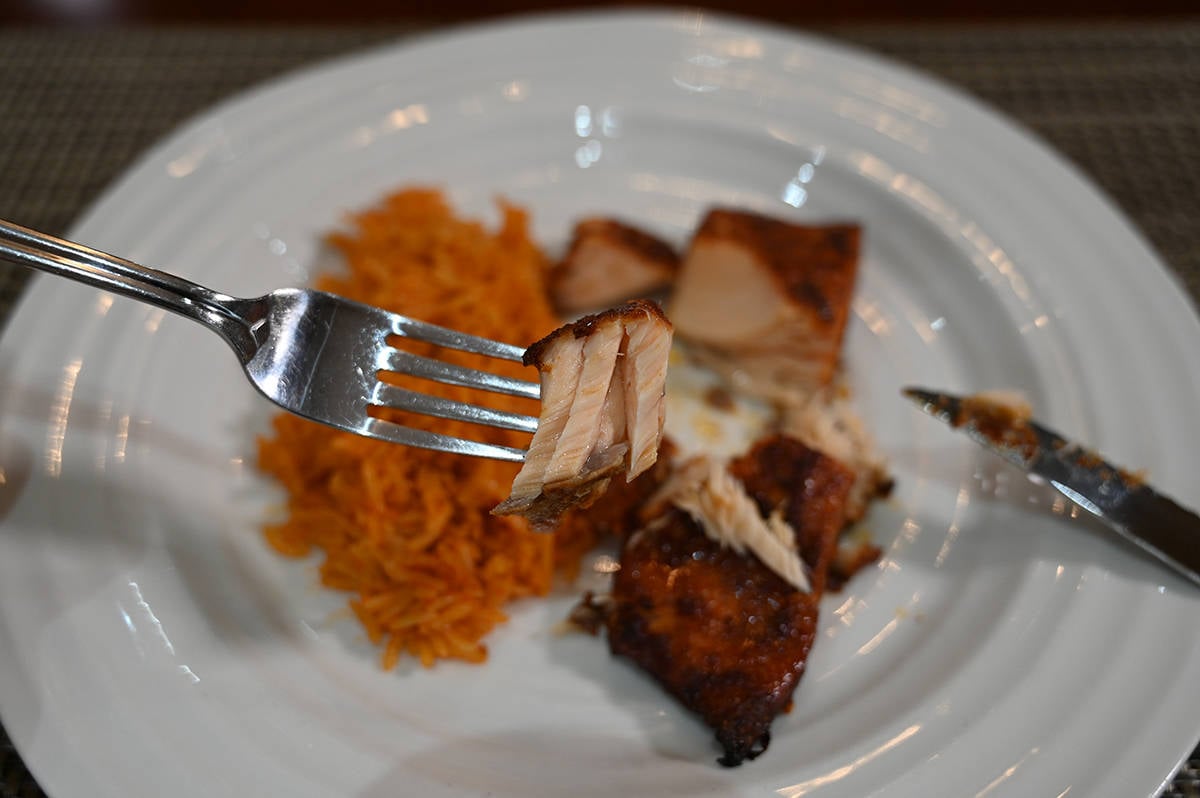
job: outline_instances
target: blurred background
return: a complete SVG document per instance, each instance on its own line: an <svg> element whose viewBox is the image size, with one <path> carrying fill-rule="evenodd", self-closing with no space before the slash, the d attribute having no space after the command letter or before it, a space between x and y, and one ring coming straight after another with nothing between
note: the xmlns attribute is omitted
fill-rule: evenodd
<svg viewBox="0 0 1200 798"><path fill-rule="evenodd" d="M86 26L137 23L277 23L448 22L525 12L584 7L610 8L643 4L587 0L420 0L400 3L393 0L313 0L5 0L0 3L0 23L44 24ZM1076 19L1080 18L1139 19L1197 14L1198 0L942 0L911 0L907 3L887 0L799 0L719 0L703 3L708 8L770 20L809 24L868 21L942 20L952 22L993 19L1010 20ZM655 5L678 6L695 4L667 1Z"/></svg>

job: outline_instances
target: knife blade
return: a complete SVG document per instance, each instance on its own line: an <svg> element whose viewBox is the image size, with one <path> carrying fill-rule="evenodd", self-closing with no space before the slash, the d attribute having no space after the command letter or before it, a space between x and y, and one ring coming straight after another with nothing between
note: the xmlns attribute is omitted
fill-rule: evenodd
<svg viewBox="0 0 1200 798"><path fill-rule="evenodd" d="M1104 522L1116 532L1196 584L1200 586L1200 516L1153 489L1139 475L1109 463L1097 453L1028 418L1028 413L985 396L963 397L922 388L908 387L901 392L927 413L966 433L969 437L1022 470L1043 480L1072 502Z"/></svg>

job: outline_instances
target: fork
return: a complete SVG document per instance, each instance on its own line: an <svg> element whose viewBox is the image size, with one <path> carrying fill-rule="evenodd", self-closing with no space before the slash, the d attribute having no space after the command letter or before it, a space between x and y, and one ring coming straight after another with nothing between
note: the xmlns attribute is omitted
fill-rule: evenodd
<svg viewBox="0 0 1200 798"><path fill-rule="evenodd" d="M368 415L368 407L396 408L426 415L527 432L536 431L538 418L410 391L378 380L379 371L389 371L458 386L538 399L541 385L406 352L387 344L388 336L398 336L485 356L521 362L525 349L437 326L320 291L284 288L256 298L239 298L221 294L184 279L88 247L0 220L0 258L138 300L190 318L220 335L238 357L250 382L268 399L288 411L348 432L407 445L453 453L520 462L526 450L415 429Z"/></svg>

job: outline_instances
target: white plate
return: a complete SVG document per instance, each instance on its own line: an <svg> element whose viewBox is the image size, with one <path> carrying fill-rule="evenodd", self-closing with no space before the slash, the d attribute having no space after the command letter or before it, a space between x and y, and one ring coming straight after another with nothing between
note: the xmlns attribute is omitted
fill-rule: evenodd
<svg viewBox="0 0 1200 798"><path fill-rule="evenodd" d="M791 714L778 720L769 753L741 769L720 769L708 733L641 675L609 657L602 642L548 634L571 598L524 604L493 638L489 664L383 673L354 623L334 614L342 599L314 587L313 568L266 552L257 528L275 496L252 472L250 434L268 413L218 338L181 319L51 278L35 283L2 340L0 439L7 513L0 531L0 707L5 725L39 780L53 796L709 795L860 796L1115 796L1152 795L1200 734L1200 603L1197 592L1050 501L897 396L900 385L1025 389L1044 420L1139 468L1186 503L1200 506L1198 320L1144 243L1093 188L1044 147L964 96L876 58L787 32L695 15L555 16L465 31L341 60L256 89L201 116L144 157L72 230L75 238L244 296L307 280L321 260L320 235L391 188L422 181L445 185L463 211L485 213L498 192L529 206L544 244L560 247L571 220L582 213L620 213L680 241L707 205L729 203L801 219L860 218L869 239L848 354L862 411L877 431L899 478L898 496L871 521L887 557L824 604L820 636Z"/></svg>

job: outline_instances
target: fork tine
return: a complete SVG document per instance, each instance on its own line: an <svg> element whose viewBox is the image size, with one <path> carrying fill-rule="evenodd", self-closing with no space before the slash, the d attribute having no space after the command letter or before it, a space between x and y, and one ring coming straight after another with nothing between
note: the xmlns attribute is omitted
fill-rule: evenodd
<svg viewBox="0 0 1200 798"><path fill-rule="evenodd" d="M417 355L392 348L382 349L377 365L378 369L396 372L453 385L536 399L540 397L540 384L528 382Z"/></svg>
<svg viewBox="0 0 1200 798"><path fill-rule="evenodd" d="M407 390L380 382L376 384L370 401L371 405L401 409L432 416L533 433L538 425L538 418L526 415L484 407Z"/></svg>
<svg viewBox="0 0 1200 798"><path fill-rule="evenodd" d="M459 454L516 462L523 462L526 452L520 449L458 438L437 433L414 429L380 419L372 418L357 431L367 436L405 445Z"/></svg>
<svg viewBox="0 0 1200 798"><path fill-rule="evenodd" d="M522 362L525 349L509 344L503 343L415 320L396 314L390 314L393 334L415 339L439 346L518 362Z"/></svg>

